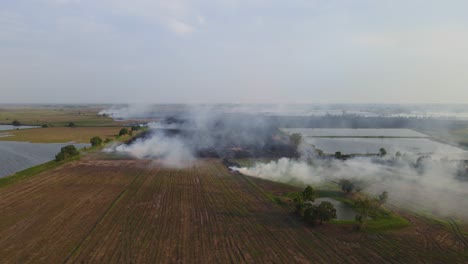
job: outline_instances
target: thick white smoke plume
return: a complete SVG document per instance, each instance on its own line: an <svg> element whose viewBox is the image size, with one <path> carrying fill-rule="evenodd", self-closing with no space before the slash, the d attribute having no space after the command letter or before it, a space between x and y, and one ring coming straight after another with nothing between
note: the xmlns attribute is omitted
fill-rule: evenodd
<svg viewBox="0 0 468 264"><path fill-rule="evenodd" d="M136 119L143 118L147 117L151 115L151 106L149 105L144 105L134 104L136 105L121 106L117 106L102 110L97 114L102 115L107 115L113 118L118 119L132 119L132 118Z"/></svg>
<svg viewBox="0 0 468 264"><path fill-rule="evenodd" d="M194 158L191 152L180 139L166 137L162 135L153 135L150 139L144 140L140 139L129 145L119 145L112 150L122 153L125 153L137 158L158 158L164 166L174 168L181 168L190 164L194 159Z"/></svg>
<svg viewBox="0 0 468 264"><path fill-rule="evenodd" d="M468 199L465 199L468 188L468 182L459 178L460 172L464 169L462 163L445 160L433 160L429 158L421 160L417 166L415 157L406 156L398 158L394 157L380 158L355 158L344 161L331 159L315 159L311 162L284 158L266 163L256 163L253 167L231 168L243 174L266 179L288 183L315 184L323 183L327 180L336 182L342 179L349 179L355 181L363 191L376 194L386 191L390 192L390 202L408 208L414 208L445 216L455 216L468 219L468 204Z"/></svg>
<svg viewBox="0 0 468 264"><path fill-rule="evenodd" d="M442 215L454 215L468 219L468 198L468 184L466 163L458 162L467 158L458 153L447 153L443 150L435 151L430 158L419 159L421 155L410 153L396 156L394 152L382 157L355 157L344 161L331 158L318 158L312 146L304 144L300 146L301 157L297 159L282 158L266 163L257 163L253 167L233 168L244 174L271 180L292 183L317 184L329 180L351 179L357 182L362 191L377 194L387 190L390 194L390 202L402 206L425 210ZM236 149L240 146L257 146L259 149L248 149L253 153L269 143L264 140L270 138L271 127L278 125L278 120L303 120L301 119L256 119L256 115L240 116L224 115L214 109L205 107L201 109L190 109L183 115L178 116L167 123L162 122L150 123L150 127L156 132L149 137L137 140L131 144L116 147L112 150L131 155L137 158L152 158L161 160L163 165L171 167L183 167L208 148L224 157L226 149ZM347 121L336 117L322 119L318 124L326 125L332 122ZM156 131L172 129L184 131L182 135L177 134L169 135ZM129 116L139 111L128 111L124 109L122 116ZM350 127L350 124L343 123L338 127ZM426 120L415 120L415 122L433 122ZM364 123L372 121L361 119Z"/></svg>

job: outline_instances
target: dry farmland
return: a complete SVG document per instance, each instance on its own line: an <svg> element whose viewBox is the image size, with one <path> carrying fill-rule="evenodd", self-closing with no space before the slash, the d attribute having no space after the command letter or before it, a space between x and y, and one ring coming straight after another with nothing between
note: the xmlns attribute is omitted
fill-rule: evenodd
<svg viewBox="0 0 468 264"><path fill-rule="evenodd" d="M174 169L162 168L155 160L107 159L93 155L27 179L7 188L0 189L0 258L2 263L193 263L222 263L235 262L268 263L277 262L290 263L299 262L330 263L443 262L447 263L464 262L468 259L465 245L449 228L404 212L412 224L405 229L378 234L352 231L349 225L328 224L313 228L307 226L290 213L290 209L276 204L265 194L271 189L278 193L283 186L271 182L251 180L244 176L232 174L217 160L208 159L195 161L188 169Z"/></svg>

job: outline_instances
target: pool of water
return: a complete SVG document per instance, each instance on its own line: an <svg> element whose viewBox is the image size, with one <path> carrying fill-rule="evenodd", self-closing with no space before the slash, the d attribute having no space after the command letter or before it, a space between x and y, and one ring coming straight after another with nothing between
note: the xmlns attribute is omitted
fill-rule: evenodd
<svg viewBox="0 0 468 264"><path fill-rule="evenodd" d="M357 154L378 153L380 148L385 148L389 154L393 154L399 151L402 153L427 154L436 153L444 153L448 156L459 156L467 153L463 149L431 140L426 138L306 138L304 142L313 145L327 153L333 154L338 151L342 152L344 154Z"/></svg>
<svg viewBox="0 0 468 264"><path fill-rule="evenodd" d="M28 168L54 159L56 154L62 149L60 148L70 143L34 143L10 141L0 141L0 177L4 177ZM79 148L89 146L89 144L72 144Z"/></svg>
<svg viewBox="0 0 468 264"><path fill-rule="evenodd" d="M347 221L354 221L355 217L358 213L350 206L340 201L338 201L334 199L326 197L316 199L315 200L314 204L318 204L321 202L325 201L330 202L334 206L336 210L337 216L336 220Z"/></svg>
<svg viewBox="0 0 468 264"><path fill-rule="evenodd" d="M5 125L0 125L0 131L11 130L24 129L37 128L40 126L21 126Z"/></svg>
<svg viewBox="0 0 468 264"><path fill-rule="evenodd" d="M419 132L409 129L346 129L339 129L317 128L282 128L281 130L288 134L296 133L300 133L304 137L429 137L429 136Z"/></svg>

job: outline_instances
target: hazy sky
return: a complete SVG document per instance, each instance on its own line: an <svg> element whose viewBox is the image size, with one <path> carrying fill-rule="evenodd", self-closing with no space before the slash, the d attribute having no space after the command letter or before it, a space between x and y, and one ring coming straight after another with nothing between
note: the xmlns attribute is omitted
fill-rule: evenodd
<svg viewBox="0 0 468 264"><path fill-rule="evenodd" d="M468 1L464 0L278 0L73 0L0 0L0 102L147 102L212 103L219 102L242 103L357 103L361 102L392 103L468 103Z"/></svg>

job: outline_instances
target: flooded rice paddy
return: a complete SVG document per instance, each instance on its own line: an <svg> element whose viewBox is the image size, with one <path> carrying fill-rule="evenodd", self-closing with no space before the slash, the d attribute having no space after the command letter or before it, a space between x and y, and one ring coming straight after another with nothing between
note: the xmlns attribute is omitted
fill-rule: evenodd
<svg viewBox="0 0 468 264"><path fill-rule="evenodd" d="M56 154L60 151L60 148L70 143L32 143L26 142L4 141L0 141L0 177L4 177L14 173L40 164L54 159ZM90 145L88 144L73 144L77 147L81 148Z"/></svg>
<svg viewBox="0 0 468 264"><path fill-rule="evenodd" d="M282 129L286 134L300 133L307 144L313 145L317 148L323 150L325 153L332 154L339 151L345 154L372 154L378 153L380 148L385 148L389 154L395 154L396 152L418 154L424 154L443 153L449 156L458 156L468 154L465 150L451 145L432 140L430 137L422 133L409 129L319 129L297 128Z"/></svg>
<svg viewBox="0 0 468 264"><path fill-rule="evenodd" d="M37 128L40 126L21 126L5 125L0 125L0 131L15 130L20 129L24 129Z"/></svg>

